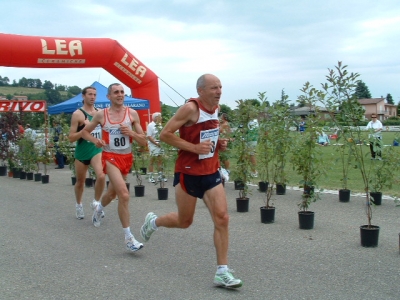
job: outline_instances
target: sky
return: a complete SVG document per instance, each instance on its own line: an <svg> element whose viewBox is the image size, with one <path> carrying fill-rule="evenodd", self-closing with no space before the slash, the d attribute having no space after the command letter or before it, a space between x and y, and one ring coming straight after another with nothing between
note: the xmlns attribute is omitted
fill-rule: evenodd
<svg viewBox="0 0 400 300"><path fill-rule="evenodd" d="M368 87L373 98L384 97L390 92L396 105L400 102L400 0L327 0L323 1L311 0L294 1L290 0L128 0L62 0L16 0L12 1L0 0L2 11L0 26L1 33L51 37L110 38L117 41L159 77L160 99L163 103L174 106L182 105L185 99L197 96L196 83L198 76L210 72L221 79L223 93L220 103L236 108L235 100L257 98L259 92L265 92L269 102L279 100L283 89L293 103L301 94L300 90L307 81L317 88L324 82L329 69L335 68L339 60L348 66L348 71L359 73L360 78ZM77 85L82 88L97 81L106 86L119 80L101 68L81 69L37 69L0 67L0 75L16 81L23 77L35 78L69 86Z"/></svg>

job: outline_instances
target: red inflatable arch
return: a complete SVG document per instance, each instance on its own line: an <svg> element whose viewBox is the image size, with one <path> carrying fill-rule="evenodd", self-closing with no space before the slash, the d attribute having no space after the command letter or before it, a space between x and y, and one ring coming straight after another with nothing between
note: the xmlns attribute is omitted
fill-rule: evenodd
<svg viewBox="0 0 400 300"><path fill-rule="evenodd" d="M140 61L115 40L104 38L70 38L27 36L0 33L0 66L34 68L90 68L99 67L103 68L131 89L131 93L133 97L149 100L151 114L152 112L161 111L159 95L158 77ZM143 129L145 130L145 125L149 120L148 111L143 111L137 110L140 116Z"/></svg>

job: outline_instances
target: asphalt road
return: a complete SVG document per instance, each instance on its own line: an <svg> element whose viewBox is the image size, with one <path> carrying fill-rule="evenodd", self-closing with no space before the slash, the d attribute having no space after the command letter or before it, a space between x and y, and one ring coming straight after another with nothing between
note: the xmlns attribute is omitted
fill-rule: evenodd
<svg viewBox="0 0 400 300"><path fill-rule="evenodd" d="M392 200L384 199L382 205L374 208L372 223L381 227L378 248L365 248L360 246L359 226L365 224L364 198L353 195L349 203L339 203L337 193L323 193L320 201L313 203L310 209L315 211L315 225L313 230L301 230L298 225L297 206L301 196L301 191L289 189L284 196L274 196L276 209L275 224L261 224L259 207L263 205L263 194L252 187L249 213L237 213L235 199L239 195L230 182L225 187L228 196L230 219L230 232L229 267L235 270L235 275L243 280L243 287L237 290L230 290L214 287L212 283L216 267L215 252L212 239L213 227L207 210L202 200L198 201L194 223L190 228L185 230L160 228L138 253L127 253L124 248L124 237L117 213L117 201L113 201L105 210L106 216L101 226L96 229L91 222L91 212L89 204L93 196L93 188L86 188L84 196L85 217L82 221L75 218L74 196L68 169L60 170L51 169L49 184L4 177L0 178L0 299L283 299L400 299L399 267L400 263L399 246L400 218L400 208L395 208ZM140 239L139 230L146 214L150 211L161 214L176 210L171 179L166 185L169 189L169 199L165 201L157 200L156 186L146 182L145 197L135 197L132 187L130 200L131 228L135 236ZM133 176L129 176L131 187L135 184Z"/></svg>

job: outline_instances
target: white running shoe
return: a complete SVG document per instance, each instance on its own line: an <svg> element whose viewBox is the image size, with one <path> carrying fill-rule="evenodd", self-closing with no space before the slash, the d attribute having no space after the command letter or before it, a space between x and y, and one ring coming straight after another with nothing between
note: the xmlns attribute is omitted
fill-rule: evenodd
<svg viewBox="0 0 400 300"><path fill-rule="evenodd" d="M95 209L99 203L99 202L93 199L91 203L90 202L90 207L93 209Z"/></svg>
<svg viewBox="0 0 400 300"><path fill-rule="evenodd" d="M97 206L98 204L99 206L100 202L93 199L91 205L90 203L90 207L94 210ZM101 213L101 218L104 218L105 216L105 214L104 209Z"/></svg>
<svg viewBox="0 0 400 300"><path fill-rule="evenodd" d="M82 219L84 218L84 214L83 207L81 206L76 206L76 218L78 219Z"/></svg>
<svg viewBox="0 0 400 300"><path fill-rule="evenodd" d="M92 218L92 222L95 227L99 227L101 223L102 216L102 212L98 212L96 207L93 212Z"/></svg>
<svg viewBox="0 0 400 300"><path fill-rule="evenodd" d="M233 274L232 276L233 270L227 270L227 271L221 274L216 273L214 279L214 285L229 288L238 288L242 286L243 282L239 279L234 278Z"/></svg>
<svg viewBox="0 0 400 300"><path fill-rule="evenodd" d="M130 239L125 239L126 249L127 250L133 252L135 252L143 248L143 244L139 242L132 236Z"/></svg>
<svg viewBox="0 0 400 300"><path fill-rule="evenodd" d="M142 225L140 233L143 240L146 242L150 239L151 234L156 230L152 228L151 222L152 220L157 218L157 214L156 216L153 212L151 212L146 215L146 216L144 224Z"/></svg>
<svg viewBox="0 0 400 300"><path fill-rule="evenodd" d="M149 178L149 183L156 183L155 179L152 177Z"/></svg>

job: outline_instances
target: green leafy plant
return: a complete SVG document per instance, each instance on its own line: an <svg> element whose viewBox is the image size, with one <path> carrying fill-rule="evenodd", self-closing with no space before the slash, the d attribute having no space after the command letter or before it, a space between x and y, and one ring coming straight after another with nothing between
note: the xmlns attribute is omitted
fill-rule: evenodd
<svg viewBox="0 0 400 300"><path fill-rule="evenodd" d="M319 195L316 191L318 178L321 176L326 174L324 168L324 163L322 159L321 147L317 143L318 134L321 134L322 129L318 127L319 119L318 108L316 104L321 96L321 92L317 90L308 82L306 82L301 90L304 94L298 98L306 107L309 107L310 113L307 118L307 130L305 130L303 134L297 136L295 140L291 158L291 161L293 168L301 177L299 184L304 190L302 197L302 201L298 205L301 211L307 211L312 202L314 202L320 199Z"/></svg>
<svg viewBox="0 0 400 300"><path fill-rule="evenodd" d="M369 156L369 149L365 146L367 143L364 133L359 125L363 124L365 110L360 104L357 97L356 91L359 75L358 73L349 73L347 70L347 65L343 65L341 61L334 69L328 69L329 73L326 77L327 83L322 84L322 89L325 93L321 99L326 106L332 116L332 120L341 131L346 133L347 146L349 146L351 155L354 160L354 167L360 171L366 197L366 204L365 208L368 228L372 226L371 222L372 216L372 203L370 197L371 184L374 180L370 177L375 175L369 171L369 166L367 161L370 161ZM389 182L394 178L388 178Z"/></svg>
<svg viewBox="0 0 400 300"><path fill-rule="evenodd" d="M30 136L24 136L18 140L18 146L19 150L17 154L17 157L21 163L22 169L26 172L30 172L34 170L39 154L38 150L35 148L34 141Z"/></svg>
<svg viewBox="0 0 400 300"><path fill-rule="evenodd" d="M16 166L17 162L16 161L16 156L15 145L17 144L19 136L18 125L19 117L18 119L18 114L11 112L6 112L1 115L0 121L0 128L1 132L0 141L0 161L1 165L7 164L10 169Z"/></svg>
<svg viewBox="0 0 400 300"><path fill-rule="evenodd" d="M270 183L285 185L288 181L285 167L288 160L291 149L293 143L293 139L290 133L289 127L293 122L291 115L289 106L287 102L288 96L285 95L281 101L275 103L270 107L266 111L268 119L268 128L266 128L268 134L268 138L270 150L269 155L270 153L271 160L269 164L271 167L270 169L272 173L270 178L274 179Z"/></svg>
<svg viewBox="0 0 400 300"><path fill-rule="evenodd" d="M134 143L132 146L132 151L134 156L133 163L133 169L132 173L135 177L136 179L137 185L142 186L142 178L141 173L139 169L138 163L136 158L141 154L138 153L141 153L141 148L138 144Z"/></svg>
<svg viewBox="0 0 400 300"><path fill-rule="evenodd" d="M239 198L244 200L249 192L248 182L251 177L251 172L250 153L251 149L249 143L249 129L248 124L257 116L258 112L251 100L238 100L236 101L238 108L234 112L234 120L239 124L237 129L233 132L233 152L236 157L236 167L232 170L231 175L236 181L241 181L239 192Z"/></svg>

